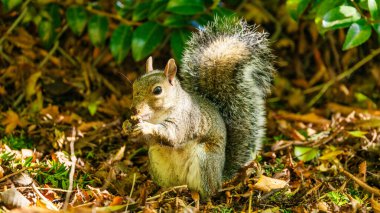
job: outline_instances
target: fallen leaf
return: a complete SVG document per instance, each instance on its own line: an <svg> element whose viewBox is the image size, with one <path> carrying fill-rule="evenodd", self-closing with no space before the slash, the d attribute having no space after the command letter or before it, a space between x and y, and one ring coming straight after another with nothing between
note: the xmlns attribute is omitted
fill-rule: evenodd
<svg viewBox="0 0 380 213"><path fill-rule="evenodd" d="M348 133L352 136L360 138L366 138L365 135L369 132L362 131L356 130L358 131L348 131Z"/></svg>
<svg viewBox="0 0 380 213"><path fill-rule="evenodd" d="M6 126L5 131L6 134L8 134L12 132L17 126L22 127L24 127L26 124L26 122L22 121L17 113L11 110L8 110L5 114L5 118L1 121L2 125Z"/></svg>
<svg viewBox="0 0 380 213"><path fill-rule="evenodd" d="M366 177L367 167L367 163L368 162L364 161L363 162L359 164L359 178L364 182L366 182Z"/></svg>
<svg viewBox="0 0 380 213"><path fill-rule="evenodd" d="M109 205L110 206L121 205L123 201L123 198L119 196L115 196L117 197L114 197L112 201Z"/></svg>
<svg viewBox="0 0 380 213"><path fill-rule="evenodd" d="M0 197L2 201L5 205L8 205L14 207L25 207L30 205L31 203L26 197L17 190L14 188L12 188L0 193Z"/></svg>
<svg viewBox="0 0 380 213"><path fill-rule="evenodd" d="M4 176L4 170L0 165L0 178L3 178Z"/></svg>
<svg viewBox="0 0 380 213"><path fill-rule="evenodd" d="M294 148L294 154L296 158L305 162L312 160L318 156L319 154L319 149L314 148L310 147L296 146Z"/></svg>
<svg viewBox="0 0 380 213"><path fill-rule="evenodd" d="M7 94L7 93L4 87L0 85L0 95L4 95Z"/></svg>
<svg viewBox="0 0 380 213"><path fill-rule="evenodd" d="M105 125L103 122L99 121L95 121L91 122L83 122L78 128L78 130L82 132L86 132L92 129L96 129L101 127Z"/></svg>
<svg viewBox="0 0 380 213"><path fill-rule="evenodd" d="M380 203L376 201L372 196L370 199L371 205L375 213L380 213Z"/></svg>
<svg viewBox="0 0 380 213"><path fill-rule="evenodd" d="M26 186L30 185L33 181L33 180L29 175L28 173L22 173L17 175L12 178L13 182L18 186Z"/></svg>
<svg viewBox="0 0 380 213"><path fill-rule="evenodd" d="M334 150L336 151L332 151L327 153L320 157L319 156L319 160L330 160L330 161L335 159L338 155L340 155L344 153L344 151L340 150Z"/></svg>
<svg viewBox="0 0 380 213"><path fill-rule="evenodd" d="M297 121L305 122L310 123L314 123L323 125L327 125L330 124L330 121L324 118L313 113L303 114L305 115L296 114L284 111L279 111L278 116L279 117L283 119Z"/></svg>
<svg viewBox="0 0 380 213"><path fill-rule="evenodd" d="M39 86L37 84L38 79L39 79L43 72L39 71L34 73L27 79L26 85L26 89L25 93L26 97L28 100L39 90Z"/></svg>
<svg viewBox="0 0 380 213"><path fill-rule="evenodd" d="M257 182L254 186L255 189L265 192L269 192L274 189L280 189L285 188L288 184L287 182L283 180L277 179L272 178L261 175L261 176Z"/></svg>
<svg viewBox="0 0 380 213"><path fill-rule="evenodd" d="M59 107L55 105L51 105L49 104L48 106L42 109L41 108L40 114L49 118L50 119L57 119L60 113L59 112Z"/></svg>

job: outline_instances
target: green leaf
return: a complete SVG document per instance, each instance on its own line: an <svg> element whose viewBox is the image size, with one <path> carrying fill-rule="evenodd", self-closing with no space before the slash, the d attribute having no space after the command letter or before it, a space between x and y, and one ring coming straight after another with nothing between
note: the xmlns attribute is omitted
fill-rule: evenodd
<svg viewBox="0 0 380 213"><path fill-rule="evenodd" d="M334 8L328 12L323 16L322 25L323 28L330 30L336 29L343 28L350 26L353 22L357 21L361 18L360 14L356 9L355 7L349 6L339 6L335 8Z"/></svg>
<svg viewBox="0 0 380 213"><path fill-rule="evenodd" d="M372 24L372 26L378 35L378 39L380 42L380 23L378 23L380 20L380 0L368 0L368 6L371 16L371 20L375 22L375 23Z"/></svg>
<svg viewBox="0 0 380 213"><path fill-rule="evenodd" d="M96 112L98 107L98 103L96 102L90 102L88 106L88 109L91 116L95 115Z"/></svg>
<svg viewBox="0 0 380 213"><path fill-rule="evenodd" d="M169 15L164 21L163 25L172 28L184 27L187 26L189 23L189 18L185 16L177 15Z"/></svg>
<svg viewBox="0 0 380 213"><path fill-rule="evenodd" d="M4 12L8 12L10 11L19 5L24 1L21 0L1 0L1 4L2 2Z"/></svg>
<svg viewBox="0 0 380 213"><path fill-rule="evenodd" d="M375 21L376 20L380 20L380 0L368 0L368 7L371 15L371 19Z"/></svg>
<svg viewBox="0 0 380 213"><path fill-rule="evenodd" d="M344 194L340 192L336 191L332 191L328 193L327 192L327 197L335 204L339 206L341 206L348 203L350 201L348 197Z"/></svg>
<svg viewBox="0 0 380 213"><path fill-rule="evenodd" d="M41 42L44 47L47 48L47 49L51 47L53 43L56 36L56 32L54 29L53 22L45 20L42 20L39 25L38 28L38 32L40 39Z"/></svg>
<svg viewBox="0 0 380 213"><path fill-rule="evenodd" d="M364 43L366 41L370 38L371 34L371 26L363 19L362 19L357 22L352 24L349 29L347 33L346 38L343 45L343 50L346 50L357 46Z"/></svg>
<svg viewBox="0 0 380 213"><path fill-rule="evenodd" d="M223 7L216 7L213 11L214 15L216 15L222 17L230 16L234 16L236 15L234 11L228 9Z"/></svg>
<svg viewBox="0 0 380 213"><path fill-rule="evenodd" d="M316 10L315 22L317 26L319 31L322 33L324 33L325 29L323 29L322 24L323 17L327 12L336 7L340 5L344 4L345 0L324 0L317 3L312 7L317 9Z"/></svg>
<svg viewBox="0 0 380 213"><path fill-rule="evenodd" d="M153 52L158 46L162 40L164 36L164 27L161 26L155 22L150 22L145 23L141 25L134 31L132 41L132 55L135 61L139 61L141 60Z"/></svg>
<svg viewBox="0 0 380 213"><path fill-rule="evenodd" d="M367 10L369 10L368 5L368 0L359 0L359 2L357 3L361 9L369 11Z"/></svg>
<svg viewBox="0 0 380 213"><path fill-rule="evenodd" d="M286 5L288 12L290 15L294 20L298 20L298 19L302 14L305 10L309 4L310 2L310 0L287 0L286 3Z"/></svg>
<svg viewBox="0 0 380 213"><path fill-rule="evenodd" d="M354 94L356 101L360 102L371 101L371 99L367 97L367 96L362 93L358 92L355 92Z"/></svg>
<svg viewBox="0 0 380 213"><path fill-rule="evenodd" d="M73 5L75 6L70 6L66 11L66 17L68 24L68 25L73 32L75 34L79 36L80 35L81 35L86 26L88 17L87 18L87 13L84 7L83 6Z"/></svg>
<svg viewBox="0 0 380 213"><path fill-rule="evenodd" d="M356 131L348 131L349 134L354 137L362 138L366 138L365 136L368 132L358 130Z"/></svg>
<svg viewBox="0 0 380 213"><path fill-rule="evenodd" d="M35 8L36 7L30 6L26 8L27 10L26 14L23 19L22 22L24 24L31 22L37 15L37 12ZM38 24L35 25L38 26Z"/></svg>
<svg viewBox="0 0 380 213"><path fill-rule="evenodd" d="M380 43L380 23L374 23L376 24L372 24L372 26L377 34L378 34L378 40Z"/></svg>
<svg viewBox="0 0 380 213"><path fill-rule="evenodd" d="M185 47L186 42L187 42L191 35L191 32L187 30L183 29L184 30L177 30L172 33L171 38L171 42L170 40L172 51L173 49L173 54L176 60L176 61L181 62L182 58L183 51Z"/></svg>
<svg viewBox="0 0 380 213"><path fill-rule="evenodd" d="M380 23L378 23L380 20L380 0L368 0L368 6L371 16L371 20L375 22L375 23L372 24L372 26L378 35L378 39L380 42Z"/></svg>
<svg viewBox="0 0 380 213"><path fill-rule="evenodd" d="M115 3L115 8L117 12L118 15L122 17L124 17L133 7L133 2L135 1L131 0L117 0Z"/></svg>
<svg viewBox="0 0 380 213"><path fill-rule="evenodd" d="M318 157L319 153L319 149L314 148L310 147L295 146L294 149L294 154L296 158L305 162L309 161L317 157Z"/></svg>
<svg viewBox="0 0 380 213"><path fill-rule="evenodd" d="M120 24L115 30L112 34L110 42L110 49L113 56L118 64L120 64L125 58L131 46L132 36L132 28L129 26L124 25Z"/></svg>
<svg viewBox="0 0 380 213"><path fill-rule="evenodd" d="M90 19L88 25L88 31L90 39L93 45L97 46L98 47L103 45L105 41L108 29L108 20L106 17L98 15L93 15Z"/></svg>
<svg viewBox="0 0 380 213"><path fill-rule="evenodd" d="M168 3L168 0L154 0L152 4L151 5L149 12L148 18L149 20L153 20L157 18L166 8Z"/></svg>
<svg viewBox="0 0 380 213"><path fill-rule="evenodd" d="M59 8L59 5L54 3L49 3L46 7L45 9L47 12L49 16L50 17L46 17L52 22L54 29L60 27L61 23Z"/></svg>
<svg viewBox="0 0 380 213"><path fill-rule="evenodd" d="M167 6L167 11L177 14L184 15L193 15L199 13L200 13L205 10L204 9L203 1L201 0L194 0L188 1L190 0L170 0Z"/></svg>
<svg viewBox="0 0 380 213"><path fill-rule="evenodd" d="M140 21L148 17L148 13L150 8L150 3L146 2L138 4L136 8L135 8L133 12L132 19L134 21Z"/></svg>
<svg viewBox="0 0 380 213"><path fill-rule="evenodd" d="M196 20L196 25L204 26L208 24L211 21L213 21L213 16L203 13L205 14L201 14ZM198 28L198 26L194 26L197 28Z"/></svg>

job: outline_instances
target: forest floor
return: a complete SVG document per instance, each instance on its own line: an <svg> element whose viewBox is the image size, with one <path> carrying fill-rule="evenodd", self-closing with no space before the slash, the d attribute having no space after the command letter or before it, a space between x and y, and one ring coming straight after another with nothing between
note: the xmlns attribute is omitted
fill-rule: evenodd
<svg viewBox="0 0 380 213"><path fill-rule="evenodd" d="M38 41L33 34L22 27L16 28L11 35L1 40L0 58L0 212L48 212L62 209L72 212L122 212L126 211L139 212L190 212L199 210L203 212L339 212L380 212L380 76L379 49L371 52L374 43L369 42L365 48L356 48L346 51L340 51L343 41L340 31L327 33L325 38L320 38L313 23L306 22L297 26L288 20L281 23L283 32L277 34L273 46L278 74L274 82L272 95L267 99L267 132L262 152L231 181L223 184L222 189L208 202L197 202L197 196L191 195L186 186L178 186L167 189L161 188L152 181L148 171L147 147L143 144L130 142L122 132L122 123L130 116L131 86L119 73L123 73L131 80L135 79L144 68L144 63L135 63L128 57L124 65L115 65L109 50L90 46L88 37L77 39L67 32L59 45L48 51L37 45ZM156 67L163 67L170 55L168 51L154 54ZM0 30L8 29L12 22L5 22Z"/></svg>

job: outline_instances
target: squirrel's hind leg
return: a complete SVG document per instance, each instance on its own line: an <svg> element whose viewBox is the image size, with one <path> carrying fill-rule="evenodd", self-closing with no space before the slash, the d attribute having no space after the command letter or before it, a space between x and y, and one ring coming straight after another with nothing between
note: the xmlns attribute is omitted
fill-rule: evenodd
<svg viewBox="0 0 380 213"><path fill-rule="evenodd" d="M223 165L224 159L224 155L219 154L222 152L211 149L207 143L200 143L194 151L194 158L190 161L192 165L189 168L187 180L188 189L198 191L201 197L201 200L205 200L216 193L221 186L222 181Z"/></svg>

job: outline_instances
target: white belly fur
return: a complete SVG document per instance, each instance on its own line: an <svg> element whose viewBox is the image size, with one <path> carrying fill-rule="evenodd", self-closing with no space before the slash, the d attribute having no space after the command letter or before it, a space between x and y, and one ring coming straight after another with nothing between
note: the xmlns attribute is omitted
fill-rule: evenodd
<svg viewBox="0 0 380 213"><path fill-rule="evenodd" d="M196 142L188 142L186 146L181 148L176 148L164 146L157 144L149 146L149 154L151 174L156 182L160 185L166 187L174 186L179 185L187 185L189 189L196 190L201 190L201 173L200 162L202 159L204 151L203 145Z"/></svg>

